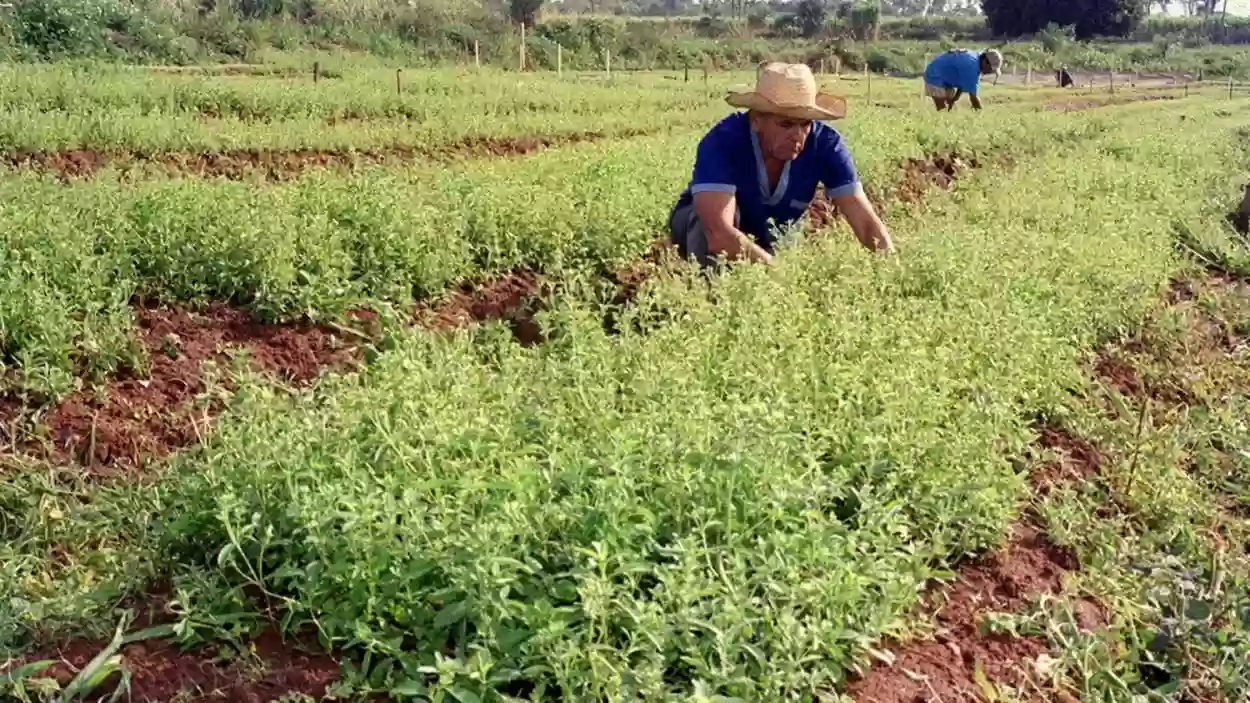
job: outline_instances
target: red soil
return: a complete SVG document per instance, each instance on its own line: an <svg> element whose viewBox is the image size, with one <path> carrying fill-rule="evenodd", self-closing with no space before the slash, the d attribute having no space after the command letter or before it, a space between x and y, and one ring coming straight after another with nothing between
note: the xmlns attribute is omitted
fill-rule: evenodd
<svg viewBox="0 0 1250 703"><path fill-rule="evenodd" d="M901 175L895 189L895 197L906 202L915 203L922 199L928 189L935 186L945 189L950 187L953 181L969 169L981 166L980 161L975 157L965 157L955 152L947 154L934 154L922 159L911 158L901 164Z"/></svg>
<svg viewBox="0 0 1250 703"><path fill-rule="evenodd" d="M336 660L310 646L283 638L270 628L246 643L255 654L218 658L218 648L210 647L184 652L168 641L159 639L144 640L126 645L121 649L123 664L130 672L130 695L121 699L139 702L196 701L236 701L250 703L267 703L289 693L302 693L317 699L325 693L328 685L340 677L340 668ZM24 657L16 664L50 659L57 662L35 676L54 678L63 686L69 683L88 662L107 646L107 641L76 638L55 646L48 647ZM167 608L168 596L153 594L145 597L143 605L147 610L131 628L131 632L153 625L173 622L174 618ZM113 674L92 692L93 700L106 700L120 683L120 674Z"/></svg>
<svg viewBox="0 0 1250 703"><path fill-rule="evenodd" d="M325 693L327 686L339 678L340 668L335 660L325 655L300 652L271 631L250 642L255 649L256 662L240 658L225 662L216 662L212 652L182 652L166 641L156 640L134 643L124 647L121 652L124 664L130 671L130 697L122 700L161 702L172 701L236 701L250 703L267 703L289 693L302 693L318 699ZM54 677L64 686L104 647L106 643L76 640L55 651L42 653L31 659L54 658L60 662L42 675ZM105 701L120 681L120 675L112 675L93 693Z"/></svg>
<svg viewBox="0 0 1250 703"><path fill-rule="evenodd" d="M652 242L647 252L640 260L613 273L609 278L616 291L609 303L603 322L604 330L610 334L620 333L619 313L632 303L641 287L653 276L657 274L670 254L675 257L676 251L667 237L661 237Z"/></svg>
<svg viewBox="0 0 1250 703"><path fill-rule="evenodd" d="M857 703L930 703L985 700L975 674L979 668L987 682L1011 686L1024 693L1024 701L1071 700L1063 691L1047 691L1047 698L1039 698L1037 692L1049 688L1034 677L1035 663L1049 648L1044 637L981 633L980 622L986 614L1020 612L1036 595L1060 593L1063 575L1081 568L1074 552L1051 543L1035 526L1017 522L1006 545L994 553L976 559L961 568L956 581L922 596L922 608L934 615L937 631L935 638L898 646L893 665L875 664L864 676L851 680L846 691ZM1099 474L1107 460L1095 446L1060 427L1044 424L1038 427L1040 446L1057 451L1060 459L1033 472L1034 486L1043 492L1058 483L1084 479ZM1089 632L1104 628L1108 619L1101 605L1080 598L1072 603L1078 627ZM1022 684L1034 678L1032 692Z"/></svg>
<svg viewBox="0 0 1250 703"><path fill-rule="evenodd" d="M963 156L956 152L932 154L922 158L907 159L899 163L900 175L893 187L890 197L910 203L918 203L925 197L929 189L936 187L948 189L954 181L970 169L984 165L976 156ZM806 214L812 225L819 229L827 228L840 217L837 207L826 198L822 189L818 189ZM868 189L866 194L879 211L884 202Z"/></svg>
<svg viewBox="0 0 1250 703"><path fill-rule="evenodd" d="M1089 442L1074 435L1064 428L1046 424L1037 428L1039 435L1038 444L1042 447L1052 450L1059 455L1058 459L1044 464L1032 471L1031 480L1036 489L1044 493L1052 487L1062 483L1089 479L1100 474L1108 460L1101 451Z"/></svg>
<svg viewBox="0 0 1250 703"><path fill-rule="evenodd" d="M539 308L542 289L541 282L534 273L523 271L488 280L463 283L438 304L418 306L415 317L419 324L433 329L446 330L462 328L491 320L504 320L508 322L518 343L528 347L543 341L541 329L533 318Z"/></svg>
<svg viewBox="0 0 1250 703"><path fill-rule="evenodd" d="M601 139L604 135L597 131L554 136L530 136L515 138L491 137L471 137L454 143L425 147L395 147L362 150L340 149L294 149L290 150L254 149L223 151L178 151L149 153L122 149L18 150L0 154L0 163L12 168L52 172L65 181L92 177L100 170L111 167L125 171L142 166L155 166L176 174L244 180L250 177L261 177L272 182L288 180L311 168L351 168L363 165L420 159L450 159L470 157L517 156L550 147ZM630 137L646 134L646 130L629 130L615 136Z"/></svg>
<svg viewBox="0 0 1250 703"><path fill-rule="evenodd" d="M207 389L201 363L212 359L225 367L229 362L225 352L231 347L247 350L252 368L292 383L308 382L326 368L344 367L360 357L358 349L328 330L308 325L279 325L254 323L245 312L216 302L200 314L177 308L140 308L136 310L138 336L150 359L151 368L145 378L134 372L125 373L104 385L102 391L83 390L70 395L50 408L41 420L47 428L50 454L56 458L75 461L94 473L106 474L139 468L146 459L162 457L196 442L220 407L219 401L209 401L196 408L195 398ZM17 442L28 450L37 451L37 441L24 439ZM17 408L11 403L7 409L10 414Z"/></svg>
<svg viewBox="0 0 1250 703"><path fill-rule="evenodd" d="M1033 595L1060 592L1062 574L1080 568L1073 554L1054 545L1032 527L1017 525L1006 547L977 560L960 570L958 579L927 600L926 605L933 607L938 631L934 639L907 644L897 651L892 665L877 664L862 677L851 681L846 691L857 703L917 703L984 700L974 677L978 665L988 681L1019 687L1030 675L1037 657L1049 650L1045 639L1037 637L1016 637L1005 634L981 634L978 625L983 616L992 612L1011 612L1021 610ZM1096 626L1097 618L1089 614L1089 608L1081 607L1087 626Z"/></svg>

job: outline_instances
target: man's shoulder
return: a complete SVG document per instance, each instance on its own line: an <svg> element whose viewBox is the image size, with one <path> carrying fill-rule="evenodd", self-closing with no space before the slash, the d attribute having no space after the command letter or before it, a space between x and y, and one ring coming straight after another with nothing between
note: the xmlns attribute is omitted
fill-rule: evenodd
<svg viewBox="0 0 1250 703"><path fill-rule="evenodd" d="M726 116L713 125L703 137L702 142L711 142L721 145L727 145L731 142L745 137L749 128L747 114L743 112L735 112Z"/></svg>
<svg viewBox="0 0 1250 703"><path fill-rule="evenodd" d="M837 129L832 125L820 120L815 120L812 124L811 137L814 143L819 146L825 148L836 148L840 146L843 141L843 137Z"/></svg>
<svg viewBox="0 0 1250 703"><path fill-rule="evenodd" d="M931 65L959 65L978 61L980 53L967 49L952 49L937 55L931 62Z"/></svg>

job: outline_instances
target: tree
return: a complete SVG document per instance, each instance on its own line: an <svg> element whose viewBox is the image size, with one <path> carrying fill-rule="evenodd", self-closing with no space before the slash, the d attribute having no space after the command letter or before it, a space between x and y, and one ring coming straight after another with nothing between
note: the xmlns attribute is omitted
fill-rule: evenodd
<svg viewBox="0 0 1250 703"><path fill-rule="evenodd" d="M513 21L526 26L533 26L542 5L543 0L510 0L509 5L509 13Z"/></svg>
<svg viewBox="0 0 1250 703"><path fill-rule="evenodd" d="M813 37L819 34L824 24L826 9L822 0L800 0L796 8L795 19L803 36L808 37Z"/></svg>
<svg viewBox="0 0 1250 703"><path fill-rule="evenodd" d="M992 31L1003 36L1017 36L1037 33L1051 23L1061 26L1074 25L1077 39L1087 39L1096 36L1126 36L1140 23L1147 13L1148 0L981 0L982 10Z"/></svg>

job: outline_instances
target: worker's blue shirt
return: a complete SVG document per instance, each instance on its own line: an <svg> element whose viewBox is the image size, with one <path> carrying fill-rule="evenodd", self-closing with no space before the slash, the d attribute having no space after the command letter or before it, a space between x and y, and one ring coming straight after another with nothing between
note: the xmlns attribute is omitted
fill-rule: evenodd
<svg viewBox="0 0 1250 703"><path fill-rule="evenodd" d="M804 146L797 158L784 164L776 189L771 193L757 136L751 128L746 112L736 112L720 121L702 139L697 148L692 178L674 208L692 204L693 194L701 192L733 192L740 216L739 230L752 236L765 251L772 251L776 235L769 225L770 218L776 227L791 223L802 216L812 201L818 184L823 185L825 196L830 198L855 193L861 187L849 152L841 135L832 127L819 121L814 121Z"/></svg>
<svg viewBox="0 0 1250 703"><path fill-rule="evenodd" d="M980 70L980 53L961 49L946 52L935 57L926 68L924 76L925 83L939 87L956 88L976 96L981 75Z"/></svg>

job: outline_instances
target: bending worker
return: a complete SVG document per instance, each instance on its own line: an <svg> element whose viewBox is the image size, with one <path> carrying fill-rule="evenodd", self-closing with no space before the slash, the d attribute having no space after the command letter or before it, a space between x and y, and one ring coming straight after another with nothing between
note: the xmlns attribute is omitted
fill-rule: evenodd
<svg viewBox="0 0 1250 703"><path fill-rule="evenodd" d="M705 268L717 254L771 264L776 237L769 220L779 227L799 219L811 204L818 183L823 185L825 197L844 215L858 240L867 248L892 253L894 249L889 233L865 195L843 137L832 127L820 121L843 118L846 106L842 98L818 92L810 68L804 64L769 63L759 71L755 90L732 92L726 99L731 106L747 108L721 119L698 144L692 178L672 210L669 221L671 240L685 259L692 256Z"/></svg>
<svg viewBox="0 0 1250 703"><path fill-rule="evenodd" d="M928 65L924 73L925 93L932 98L937 109L950 111L963 93L967 93L972 106L978 111L983 107L977 94L981 75L1001 75L1002 57L999 51L991 49L980 53L964 49L954 49L936 56Z"/></svg>

